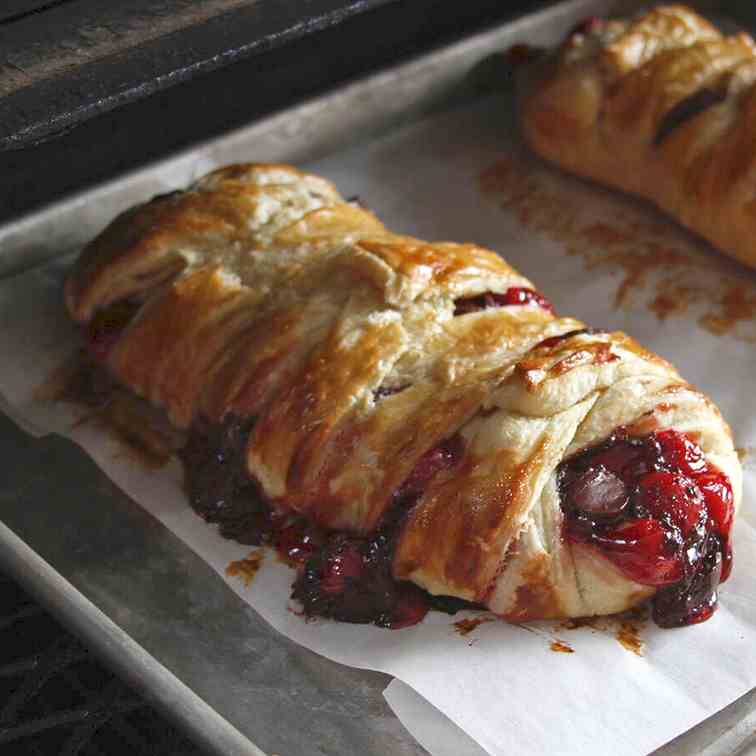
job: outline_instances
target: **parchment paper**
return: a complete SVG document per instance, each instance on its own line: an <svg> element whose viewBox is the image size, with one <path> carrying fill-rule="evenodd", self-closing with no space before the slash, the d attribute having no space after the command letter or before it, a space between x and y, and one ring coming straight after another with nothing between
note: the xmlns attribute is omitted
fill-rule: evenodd
<svg viewBox="0 0 756 756"><path fill-rule="evenodd" d="M276 629L307 647L341 663L389 672L430 702L482 748L494 755L525 753L638 754L653 750L756 686L756 602L751 580L756 571L756 482L749 450L756 447L756 397L751 385L756 365L756 276L721 257L643 205L562 175L524 156L513 133L510 97L502 95L428 120L305 166L335 181L344 196L357 195L393 229L426 238L477 242L499 251L553 300L558 312L580 317L596 327L623 329L676 364L684 376L710 394L732 425L737 445L744 450L745 499L735 532L735 570L721 593L721 607L712 620L697 627L663 631L649 624L642 629L642 656L622 647L611 624L569 630L550 622L523 627L488 621L463 637L452 624L461 618L432 613L422 625L398 631L320 621L306 623L287 608L292 572L269 556L251 586L224 575L228 562L245 557L251 549L224 540L189 509L181 493L179 464L151 471L123 451L119 443L92 424L74 424L78 415L71 407L39 403L32 393L75 347L76 334L63 313L60 289L65 263L59 262L0 285L0 391L28 427L63 432L82 445L120 486L188 544ZM434 751L450 753L423 720L422 709L395 692L388 697L409 727ZM198 154L196 175L214 166L206 156ZM89 207L85 219L94 229L105 223ZM559 638L574 652L556 654L550 647ZM252 148L236 159L266 159ZM165 174L163 190L175 188L175 177Z"/></svg>

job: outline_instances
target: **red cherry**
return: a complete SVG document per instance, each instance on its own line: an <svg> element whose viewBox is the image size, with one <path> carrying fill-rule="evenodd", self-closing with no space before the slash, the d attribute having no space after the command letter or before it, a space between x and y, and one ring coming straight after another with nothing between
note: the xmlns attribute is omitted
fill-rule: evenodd
<svg viewBox="0 0 756 756"><path fill-rule="evenodd" d="M678 526L683 534L687 535L695 528L701 524L706 513L704 499L697 485L688 477L677 472L657 471L644 474L638 482L638 505L647 509L652 516L659 520L669 519L673 525Z"/></svg>
<svg viewBox="0 0 756 756"><path fill-rule="evenodd" d="M524 306L532 304L553 313L553 306L543 295L531 289L523 287L511 287L503 294L488 292L479 295L455 300L455 316L464 315L482 310L506 306Z"/></svg>
<svg viewBox="0 0 756 756"><path fill-rule="evenodd" d="M661 523L652 519L643 519L629 522L610 531L603 535L595 535L591 541L600 547L609 558L632 579L639 583L649 585L665 585L674 583L681 579L683 574L680 550L670 539L667 531Z"/></svg>
<svg viewBox="0 0 756 756"><path fill-rule="evenodd" d="M717 603L717 588L721 581L723 561L720 540L713 535L706 544L697 569L686 575L686 579L677 584L662 588L654 598L653 617L661 627L676 627L703 622L714 613Z"/></svg>
<svg viewBox="0 0 756 756"><path fill-rule="evenodd" d="M672 430L668 430L654 434L660 445L663 459L670 467L675 468L687 475L693 477L703 472L706 468L706 462L702 451L698 445L686 435Z"/></svg>
<svg viewBox="0 0 756 756"><path fill-rule="evenodd" d="M696 482L704 496L710 516L713 520L720 535L726 538L730 531L734 515L734 499L731 485L727 476L720 472L711 470L697 476Z"/></svg>
<svg viewBox="0 0 756 756"><path fill-rule="evenodd" d="M356 580L361 577L363 570L362 558L356 544L343 544L337 550L326 557L322 572L320 586L322 593L331 596L342 594L345 590L349 579Z"/></svg>
<svg viewBox="0 0 756 756"><path fill-rule="evenodd" d="M697 610L693 612L685 618L685 625L699 624L709 619L714 613L717 607L717 597L714 593L711 601L697 608ZM719 583L724 582L720 578Z"/></svg>
<svg viewBox="0 0 756 756"><path fill-rule="evenodd" d="M318 536L303 523L296 523L278 531L276 538L276 548L281 558L290 565L295 566L303 564L319 550Z"/></svg>
<svg viewBox="0 0 756 756"><path fill-rule="evenodd" d="M502 295L495 295L498 299L500 296L503 300L502 304L509 306L514 306L519 305L521 306L533 304L550 312L554 311L553 305L541 294L533 289L522 287L511 287Z"/></svg>
<svg viewBox="0 0 756 756"><path fill-rule="evenodd" d="M729 536L734 510L732 487L726 475L707 463L700 446L683 433L667 430L639 438L628 438L621 427L602 445L588 450L565 462L560 470L560 490L565 517L564 527L566 536L573 541L595 547L629 577L640 583L662 587L654 598L654 619L662 627L674 627L707 620L716 608L718 584L729 577L732 563L732 550ZM626 491L632 491L629 504L621 508L623 484ZM619 508L616 519L596 516ZM550 347L558 342L553 339L542 344Z"/></svg>
<svg viewBox="0 0 756 756"><path fill-rule="evenodd" d="M464 453L464 442L460 434L455 434L427 452L419 459L412 472L401 487L398 493L398 498L404 498L408 496L419 496L433 477L442 470L451 468L457 463Z"/></svg>

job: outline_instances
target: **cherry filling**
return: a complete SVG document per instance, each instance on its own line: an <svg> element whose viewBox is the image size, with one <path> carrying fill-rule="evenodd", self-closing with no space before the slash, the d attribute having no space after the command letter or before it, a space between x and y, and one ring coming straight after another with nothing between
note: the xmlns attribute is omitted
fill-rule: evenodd
<svg viewBox="0 0 756 756"><path fill-rule="evenodd" d="M136 314L142 303L132 300L124 300L115 303L97 312L87 325L85 339L89 353L98 361L104 360L126 327Z"/></svg>
<svg viewBox="0 0 756 756"><path fill-rule="evenodd" d="M221 535L244 544L267 544L275 547L282 560L298 570L291 597L301 602L305 616L323 616L354 623L371 623L396 630L419 623L431 608L453 614L471 604L452 597L434 597L411 583L396 581L390 572L398 527L407 510L417 499L434 475L455 465L461 457L464 448L460 435L451 436L425 454L397 492L379 530L370 536L362 537L330 533L309 523L299 515L275 513L246 472L244 449L253 421L243 422L233 416L219 427L195 429L181 453L190 505L207 521L219 524Z"/></svg>
<svg viewBox="0 0 756 756"><path fill-rule="evenodd" d="M396 508L405 509L413 503L422 493L433 477L443 470L453 468L461 458L464 452L464 443L462 438L459 434L455 434L428 451L417 462L413 470L394 496L394 505L391 509L392 513Z"/></svg>
<svg viewBox="0 0 756 756"><path fill-rule="evenodd" d="M306 616L323 616L354 623L373 623L379 626L397 629L419 623L431 608L430 596L412 583L395 581L391 574L391 565L394 541L392 532L387 529L369 539L338 535L331 535L322 547L306 560L294 584L292 597L301 602Z"/></svg>
<svg viewBox="0 0 756 756"><path fill-rule="evenodd" d="M487 309L508 306L522 306L533 305L553 313L554 309L552 305L544 296L532 289L521 287L511 287L502 294L488 292L472 297L456 299L454 315L459 316Z"/></svg>
<svg viewBox="0 0 756 756"><path fill-rule="evenodd" d="M331 535L320 550L306 561L294 584L293 597L301 602L306 615L328 616L343 621L360 623L371 622L380 626L397 629L419 623L432 607L452 614L470 603L448 597L434 597L411 583L393 580L391 567L398 528L405 514L436 474L457 464L465 447L460 435L453 435L423 455L400 489L394 494L392 504L377 533L367 538L339 535Z"/></svg>
<svg viewBox="0 0 756 756"><path fill-rule="evenodd" d="M566 537L572 541L594 547L630 578L639 583L660 588L653 600L653 619L664 628L697 623L708 619L716 608L718 584L728 578L731 568L732 554L729 535L734 512L732 488L727 477L707 462L699 446L685 434L670 430L654 433L644 437L630 437L620 428L604 443L563 462L558 469L558 482Z"/></svg>

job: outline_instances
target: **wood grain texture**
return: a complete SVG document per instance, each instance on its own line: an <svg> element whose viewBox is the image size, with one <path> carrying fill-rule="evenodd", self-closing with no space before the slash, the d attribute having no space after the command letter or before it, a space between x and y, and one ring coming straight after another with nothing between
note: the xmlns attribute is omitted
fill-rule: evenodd
<svg viewBox="0 0 756 756"><path fill-rule="evenodd" d="M40 13L56 6L73 1L74 0L4 0L0 9L0 24L14 22L27 16Z"/></svg>
<svg viewBox="0 0 756 756"><path fill-rule="evenodd" d="M18 149L65 130L86 119L204 73L340 23L346 19L395 0L310 0L294 3L280 3L273 0L209 0L200 4L189 0L136 0L125 6L104 0L69 0L63 4L0 25L0 150Z"/></svg>
<svg viewBox="0 0 756 756"><path fill-rule="evenodd" d="M12 16L10 22L0 27L0 97L66 71L136 47L144 43L209 20L229 11L261 5L260 0L208 0L198 3L193 0L170 0L129 3L127 8L114 3L85 0L49 1L45 3L21 3L29 7L29 14ZM35 5L40 11L33 12Z"/></svg>

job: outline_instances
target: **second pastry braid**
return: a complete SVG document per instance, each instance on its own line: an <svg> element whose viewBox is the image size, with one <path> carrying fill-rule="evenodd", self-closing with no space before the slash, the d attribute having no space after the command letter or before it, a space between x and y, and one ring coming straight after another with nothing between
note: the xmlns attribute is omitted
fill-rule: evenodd
<svg viewBox="0 0 756 756"><path fill-rule="evenodd" d="M682 5L661 6L630 20L590 19L572 32L556 52L537 64L524 76L521 114L524 136L538 154L570 171L651 200L680 223L709 240L722 251L756 268L754 189L756 185L756 153L752 137L756 124L756 49L752 38L744 33L724 37L709 22Z"/></svg>

